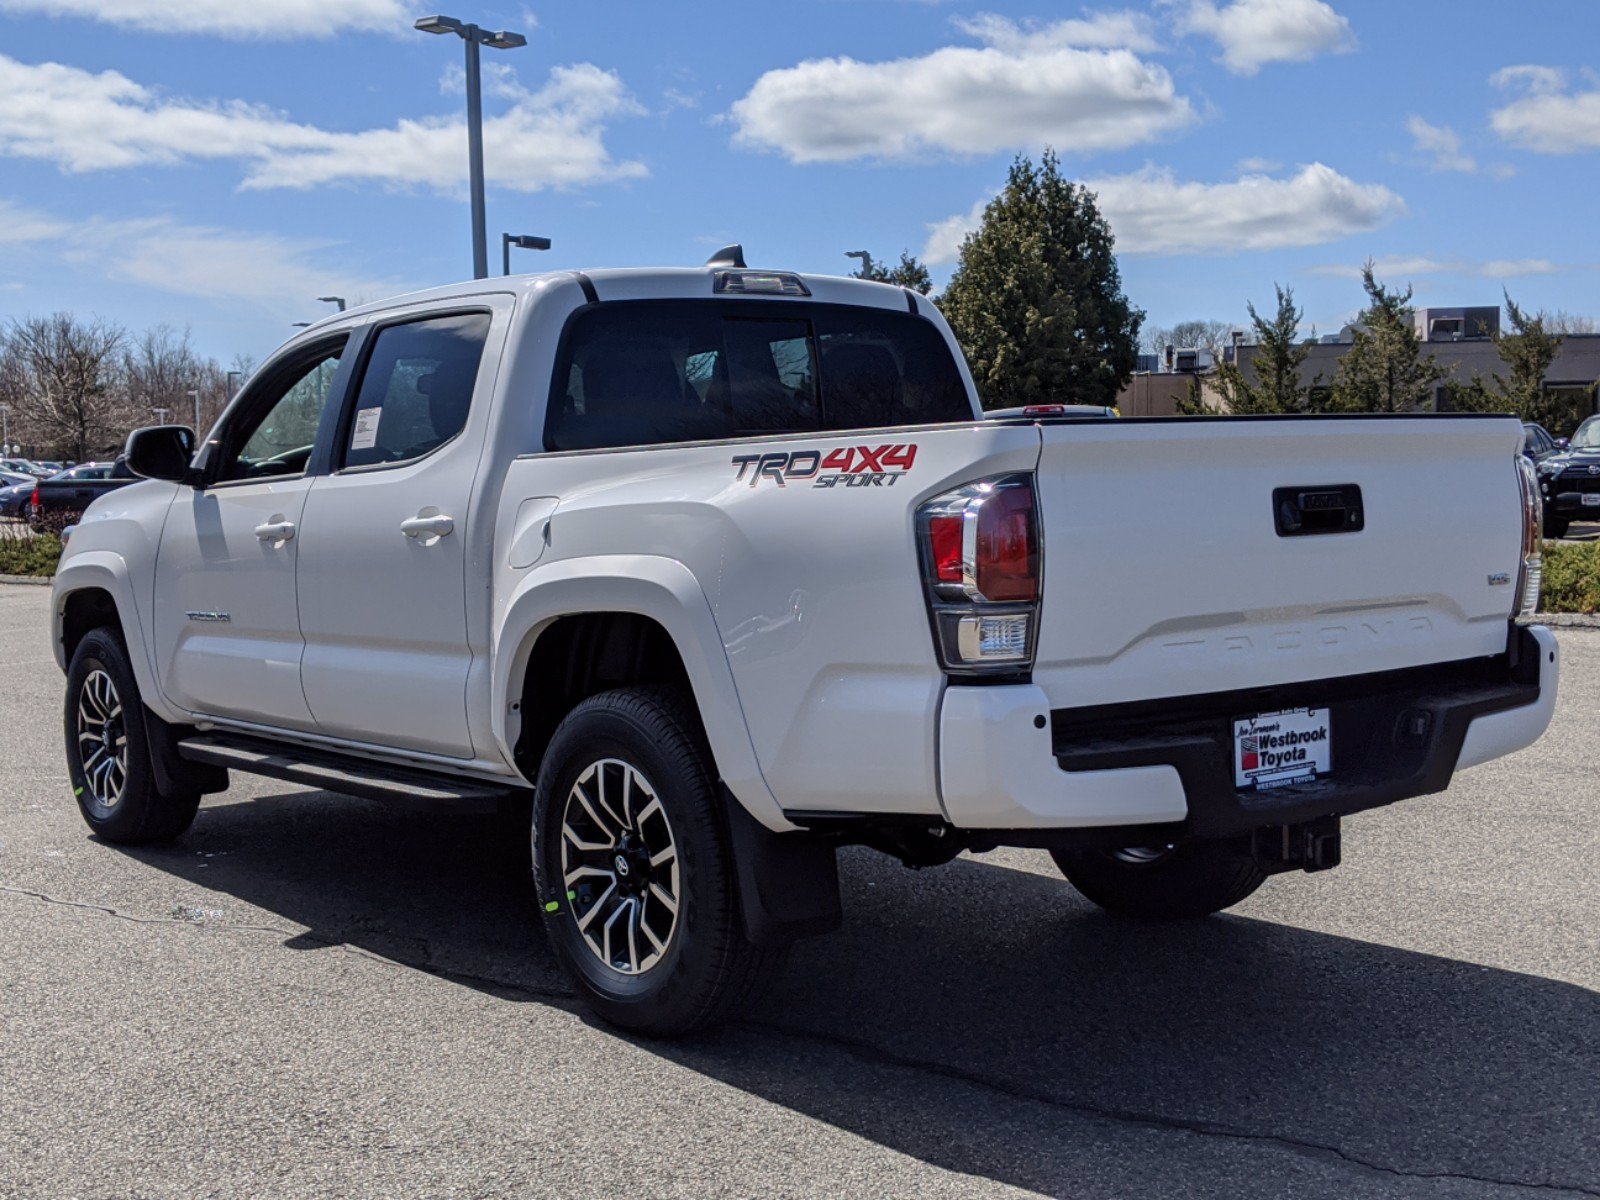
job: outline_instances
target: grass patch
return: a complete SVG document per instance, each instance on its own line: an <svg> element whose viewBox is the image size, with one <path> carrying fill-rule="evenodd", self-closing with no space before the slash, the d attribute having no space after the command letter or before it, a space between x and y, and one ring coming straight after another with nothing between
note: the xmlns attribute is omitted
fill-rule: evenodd
<svg viewBox="0 0 1600 1200"><path fill-rule="evenodd" d="M32 537L0 539L0 575L11 575L49 577L54 575L62 549L60 539L51 532Z"/></svg>
<svg viewBox="0 0 1600 1200"><path fill-rule="evenodd" d="M1600 611L1600 542L1545 541L1543 545L1543 595L1540 609L1549 612L1595 614Z"/></svg>

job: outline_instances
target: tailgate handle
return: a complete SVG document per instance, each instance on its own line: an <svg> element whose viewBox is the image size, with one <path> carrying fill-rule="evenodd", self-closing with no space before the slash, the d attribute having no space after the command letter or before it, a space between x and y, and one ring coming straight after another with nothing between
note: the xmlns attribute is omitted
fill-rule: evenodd
<svg viewBox="0 0 1600 1200"><path fill-rule="evenodd" d="M1273 504L1276 529L1279 536L1288 537L1359 531L1363 528L1364 517L1361 490L1357 484L1307 487L1281 487L1273 490Z"/></svg>

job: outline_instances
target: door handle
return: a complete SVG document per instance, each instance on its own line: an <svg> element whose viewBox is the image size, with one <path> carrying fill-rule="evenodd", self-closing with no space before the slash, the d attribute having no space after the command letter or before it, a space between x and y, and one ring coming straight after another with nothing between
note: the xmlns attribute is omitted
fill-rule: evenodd
<svg viewBox="0 0 1600 1200"><path fill-rule="evenodd" d="M260 540L269 542L290 540L295 536L296 528L295 523L284 520L257 525L254 529L255 536Z"/></svg>
<svg viewBox="0 0 1600 1200"><path fill-rule="evenodd" d="M450 535L455 527L453 518L444 514L420 515L401 521L400 529L405 536L413 538L442 537Z"/></svg>

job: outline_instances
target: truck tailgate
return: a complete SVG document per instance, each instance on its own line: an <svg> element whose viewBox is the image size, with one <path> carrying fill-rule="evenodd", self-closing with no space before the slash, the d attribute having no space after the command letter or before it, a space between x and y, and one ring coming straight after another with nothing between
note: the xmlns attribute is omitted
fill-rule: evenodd
<svg viewBox="0 0 1600 1200"><path fill-rule="evenodd" d="M1038 481L1045 544L1043 606L1035 679L1058 709L1252 688L1388 670L1504 653L1520 564L1521 506L1516 461L1522 429L1509 417L1454 416L1143 420L1043 425ZM1359 529L1284 537L1275 518L1274 489L1324 496L1345 484L1361 488Z"/></svg>

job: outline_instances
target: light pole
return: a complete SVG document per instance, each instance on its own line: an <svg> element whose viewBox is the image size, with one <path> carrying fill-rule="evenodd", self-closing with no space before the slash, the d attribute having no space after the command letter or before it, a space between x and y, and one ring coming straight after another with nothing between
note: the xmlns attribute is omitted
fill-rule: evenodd
<svg viewBox="0 0 1600 1200"><path fill-rule="evenodd" d="M0 454L9 453L9 428L8 421L9 409L7 405L0 404Z"/></svg>
<svg viewBox="0 0 1600 1200"><path fill-rule="evenodd" d="M524 35L508 31L491 32L447 16L433 15L415 21L415 29L435 34L455 33L466 42L466 74L469 171L473 244L474 279L487 278L488 270L482 139L482 115L479 46L484 45L499 49L510 49L526 46Z"/></svg>
<svg viewBox="0 0 1600 1200"><path fill-rule="evenodd" d="M321 302L335 303L339 312L346 312L346 302L345 298L338 296L326 296L317 298Z"/></svg>
<svg viewBox="0 0 1600 1200"><path fill-rule="evenodd" d="M157 425L165 425L167 414L169 410L167 407L161 407L157 406L152 408L157 418Z"/></svg>
<svg viewBox="0 0 1600 1200"><path fill-rule="evenodd" d="M510 276L510 251L513 247L532 250L549 250L552 244L550 238L527 235L515 235L508 233L502 233L503 261L503 275Z"/></svg>
<svg viewBox="0 0 1600 1200"><path fill-rule="evenodd" d="M194 427L197 437L200 430L201 417L200 414L200 392L197 390L188 390L187 395L189 395L193 401L194 415Z"/></svg>
<svg viewBox="0 0 1600 1200"><path fill-rule="evenodd" d="M242 378L246 372L235 370L231 370L227 372L227 385L228 395L230 400L237 395L238 388L234 381L237 378Z"/></svg>
<svg viewBox="0 0 1600 1200"><path fill-rule="evenodd" d="M870 253L864 250L845 252L845 256L858 260L862 263L860 274L861 278L871 278L873 271L873 262Z"/></svg>

